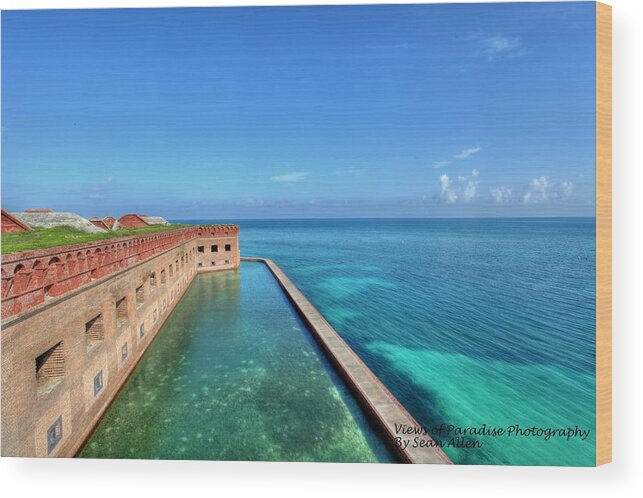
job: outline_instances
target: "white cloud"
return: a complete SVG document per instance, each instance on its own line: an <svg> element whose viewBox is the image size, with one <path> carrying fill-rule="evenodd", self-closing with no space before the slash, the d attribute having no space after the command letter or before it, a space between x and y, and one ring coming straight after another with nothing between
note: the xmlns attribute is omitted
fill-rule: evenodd
<svg viewBox="0 0 643 498"><path fill-rule="evenodd" d="M310 175L308 172L290 172L292 173L287 173L271 177L272 181L284 183L291 183L298 182L303 180Z"/></svg>
<svg viewBox="0 0 643 498"><path fill-rule="evenodd" d="M482 147L473 147L471 148L464 149L458 153L451 156L456 159L466 159L480 151ZM451 161L445 160L439 160L433 162L433 168L437 169L445 167L451 164ZM480 173L475 169L471 172L474 177Z"/></svg>
<svg viewBox="0 0 643 498"><path fill-rule="evenodd" d="M445 174L440 175L441 197L446 203L451 204L455 203L458 199L458 195L451 187L451 183L449 177Z"/></svg>
<svg viewBox="0 0 643 498"><path fill-rule="evenodd" d="M564 199L568 199L572 195L574 188L574 184L570 181L564 181L562 182L561 183L561 198Z"/></svg>
<svg viewBox="0 0 643 498"><path fill-rule="evenodd" d="M541 177L532 179L523 196L523 201L528 204L539 203L547 201L550 197L550 193L551 183L548 177L542 176Z"/></svg>
<svg viewBox="0 0 643 498"><path fill-rule="evenodd" d="M553 183L547 176L542 176L537 178L532 179L528 186L527 186L523 195L523 201L529 204L540 203L550 201L564 201L568 199L572 196L575 187L571 181L563 181L558 184Z"/></svg>
<svg viewBox="0 0 643 498"><path fill-rule="evenodd" d="M454 155L453 157L459 159L465 159L477 153L481 150L481 147L475 147L471 148L465 149L459 153Z"/></svg>
<svg viewBox="0 0 643 498"><path fill-rule="evenodd" d="M466 177L461 175L459 176L455 185L445 173L440 176L440 196L442 200L448 204L453 204L460 200L466 202L470 202L475 199L477 191L478 182L475 180L470 180Z"/></svg>
<svg viewBox="0 0 643 498"><path fill-rule="evenodd" d="M441 189L442 193L443 193L449 188L450 182L448 175L444 174L443 173L440 177L440 181Z"/></svg>
<svg viewBox="0 0 643 498"><path fill-rule="evenodd" d="M478 170L474 168L472 171L472 175L474 178L479 176L479 170Z"/></svg>
<svg viewBox="0 0 643 498"><path fill-rule="evenodd" d="M477 37L479 46L477 55L484 56L490 61L501 58L509 59L521 57L527 53L519 37L511 37L499 35L498 36L486 37L487 38Z"/></svg>
<svg viewBox="0 0 643 498"><path fill-rule="evenodd" d="M505 204L509 203L512 199L512 189L508 187L503 185L504 186L494 187L490 188L490 193L496 204Z"/></svg>

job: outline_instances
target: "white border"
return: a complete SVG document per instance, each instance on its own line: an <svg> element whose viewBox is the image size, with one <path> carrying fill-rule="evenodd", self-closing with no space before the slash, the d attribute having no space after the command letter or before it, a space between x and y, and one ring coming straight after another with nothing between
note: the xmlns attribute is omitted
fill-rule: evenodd
<svg viewBox="0 0 643 498"><path fill-rule="evenodd" d="M643 44L643 3L639 0L612 0L614 44L614 182L613 190L614 266L614 463L600 468L560 468L544 467L367 465L205 462L0 459L0 493L4 496L58 496L91 498L123 496L238 496L242 491L256 497L284 496L337 498L350 494L361 497L382 496L452 497L466 494L474 497L499 496L521 497L580 496L619 497L641 495L643 468L641 464L643 376L643 329L640 318L643 295L639 283L643 281L641 253L643 202L643 165L640 159L643 74L642 54ZM0 0L1 9L54 8L199 6L211 5L266 5L424 3L416 1L292 1L264 2L257 0L232 2L151 0L87 1Z"/></svg>

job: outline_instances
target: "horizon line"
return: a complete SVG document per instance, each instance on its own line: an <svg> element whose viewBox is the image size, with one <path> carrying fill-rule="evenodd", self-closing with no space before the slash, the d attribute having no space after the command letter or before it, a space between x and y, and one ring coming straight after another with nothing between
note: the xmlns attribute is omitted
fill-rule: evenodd
<svg viewBox="0 0 643 498"><path fill-rule="evenodd" d="M596 220L596 215L589 215L567 216L561 216L429 216L425 217L413 216L393 216L387 217L383 216L361 217L232 217L210 218L206 217L202 218L175 218L171 216L165 216L177 222L186 221L214 220L218 219L223 220L407 220L411 219L424 220L436 220L449 219L453 220L492 219L592 219Z"/></svg>

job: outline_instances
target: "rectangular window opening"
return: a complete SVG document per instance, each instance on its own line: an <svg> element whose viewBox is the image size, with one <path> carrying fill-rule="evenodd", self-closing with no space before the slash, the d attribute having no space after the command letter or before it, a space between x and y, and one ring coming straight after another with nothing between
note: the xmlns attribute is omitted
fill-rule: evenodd
<svg viewBox="0 0 643 498"><path fill-rule="evenodd" d="M123 327L129 325L129 318L127 297L120 298L120 300L116 302L116 321L118 327Z"/></svg>
<svg viewBox="0 0 643 498"><path fill-rule="evenodd" d="M63 342L61 341L36 358L35 362L36 370L36 377L38 384L38 394L42 395L49 392L63 379L65 372L65 362Z"/></svg>
<svg viewBox="0 0 643 498"><path fill-rule="evenodd" d="M162 270L161 273L161 284L163 284L163 286L166 282L166 275L165 270Z"/></svg>
<svg viewBox="0 0 643 498"><path fill-rule="evenodd" d="M48 455L52 452L61 440L63 436L62 414L57 419L49 428L47 431L47 437Z"/></svg>
<svg viewBox="0 0 643 498"><path fill-rule="evenodd" d="M218 245L214 244L216 245L211 245L211 252L218 252Z"/></svg>
<svg viewBox="0 0 643 498"><path fill-rule="evenodd" d="M197 251L200 253L204 253L204 246L198 246Z"/></svg>
<svg viewBox="0 0 643 498"><path fill-rule="evenodd" d="M137 309L143 306L145 300L144 297L144 288L142 285L136 289L136 301Z"/></svg>
<svg viewBox="0 0 643 498"><path fill-rule="evenodd" d="M231 250L231 244L226 244L225 246L225 250L226 252L230 252Z"/></svg>
<svg viewBox="0 0 643 498"><path fill-rule="evenodd" d="M103 387L103 370L100 370L94 377L93 381L94 395L95 396L99 394Z"/></svg>
<svg viewBox="0 0 643 498"><path fill-rule="evenodd" d="M87 350L89 350L101 343L104 339L104 326L102 314L100 314L88 321L85 325L85 331L87 346Z"/></svg>

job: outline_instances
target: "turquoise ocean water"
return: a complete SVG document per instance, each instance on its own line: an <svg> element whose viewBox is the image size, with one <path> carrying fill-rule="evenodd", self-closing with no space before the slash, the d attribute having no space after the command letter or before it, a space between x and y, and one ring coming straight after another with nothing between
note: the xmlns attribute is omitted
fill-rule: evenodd
<svg viewBox="0 0 643 498"><path fill-rule="evenodd" d="M241 220L241 255L271 257L280 265L419 422L430 428L445 424L461 427L506 426L591 429L586 440L536 436L478 437L481 448L444 448L456 464L590 465L594 464L595 310L595 219L573 219L359 220Z"/></svg>

